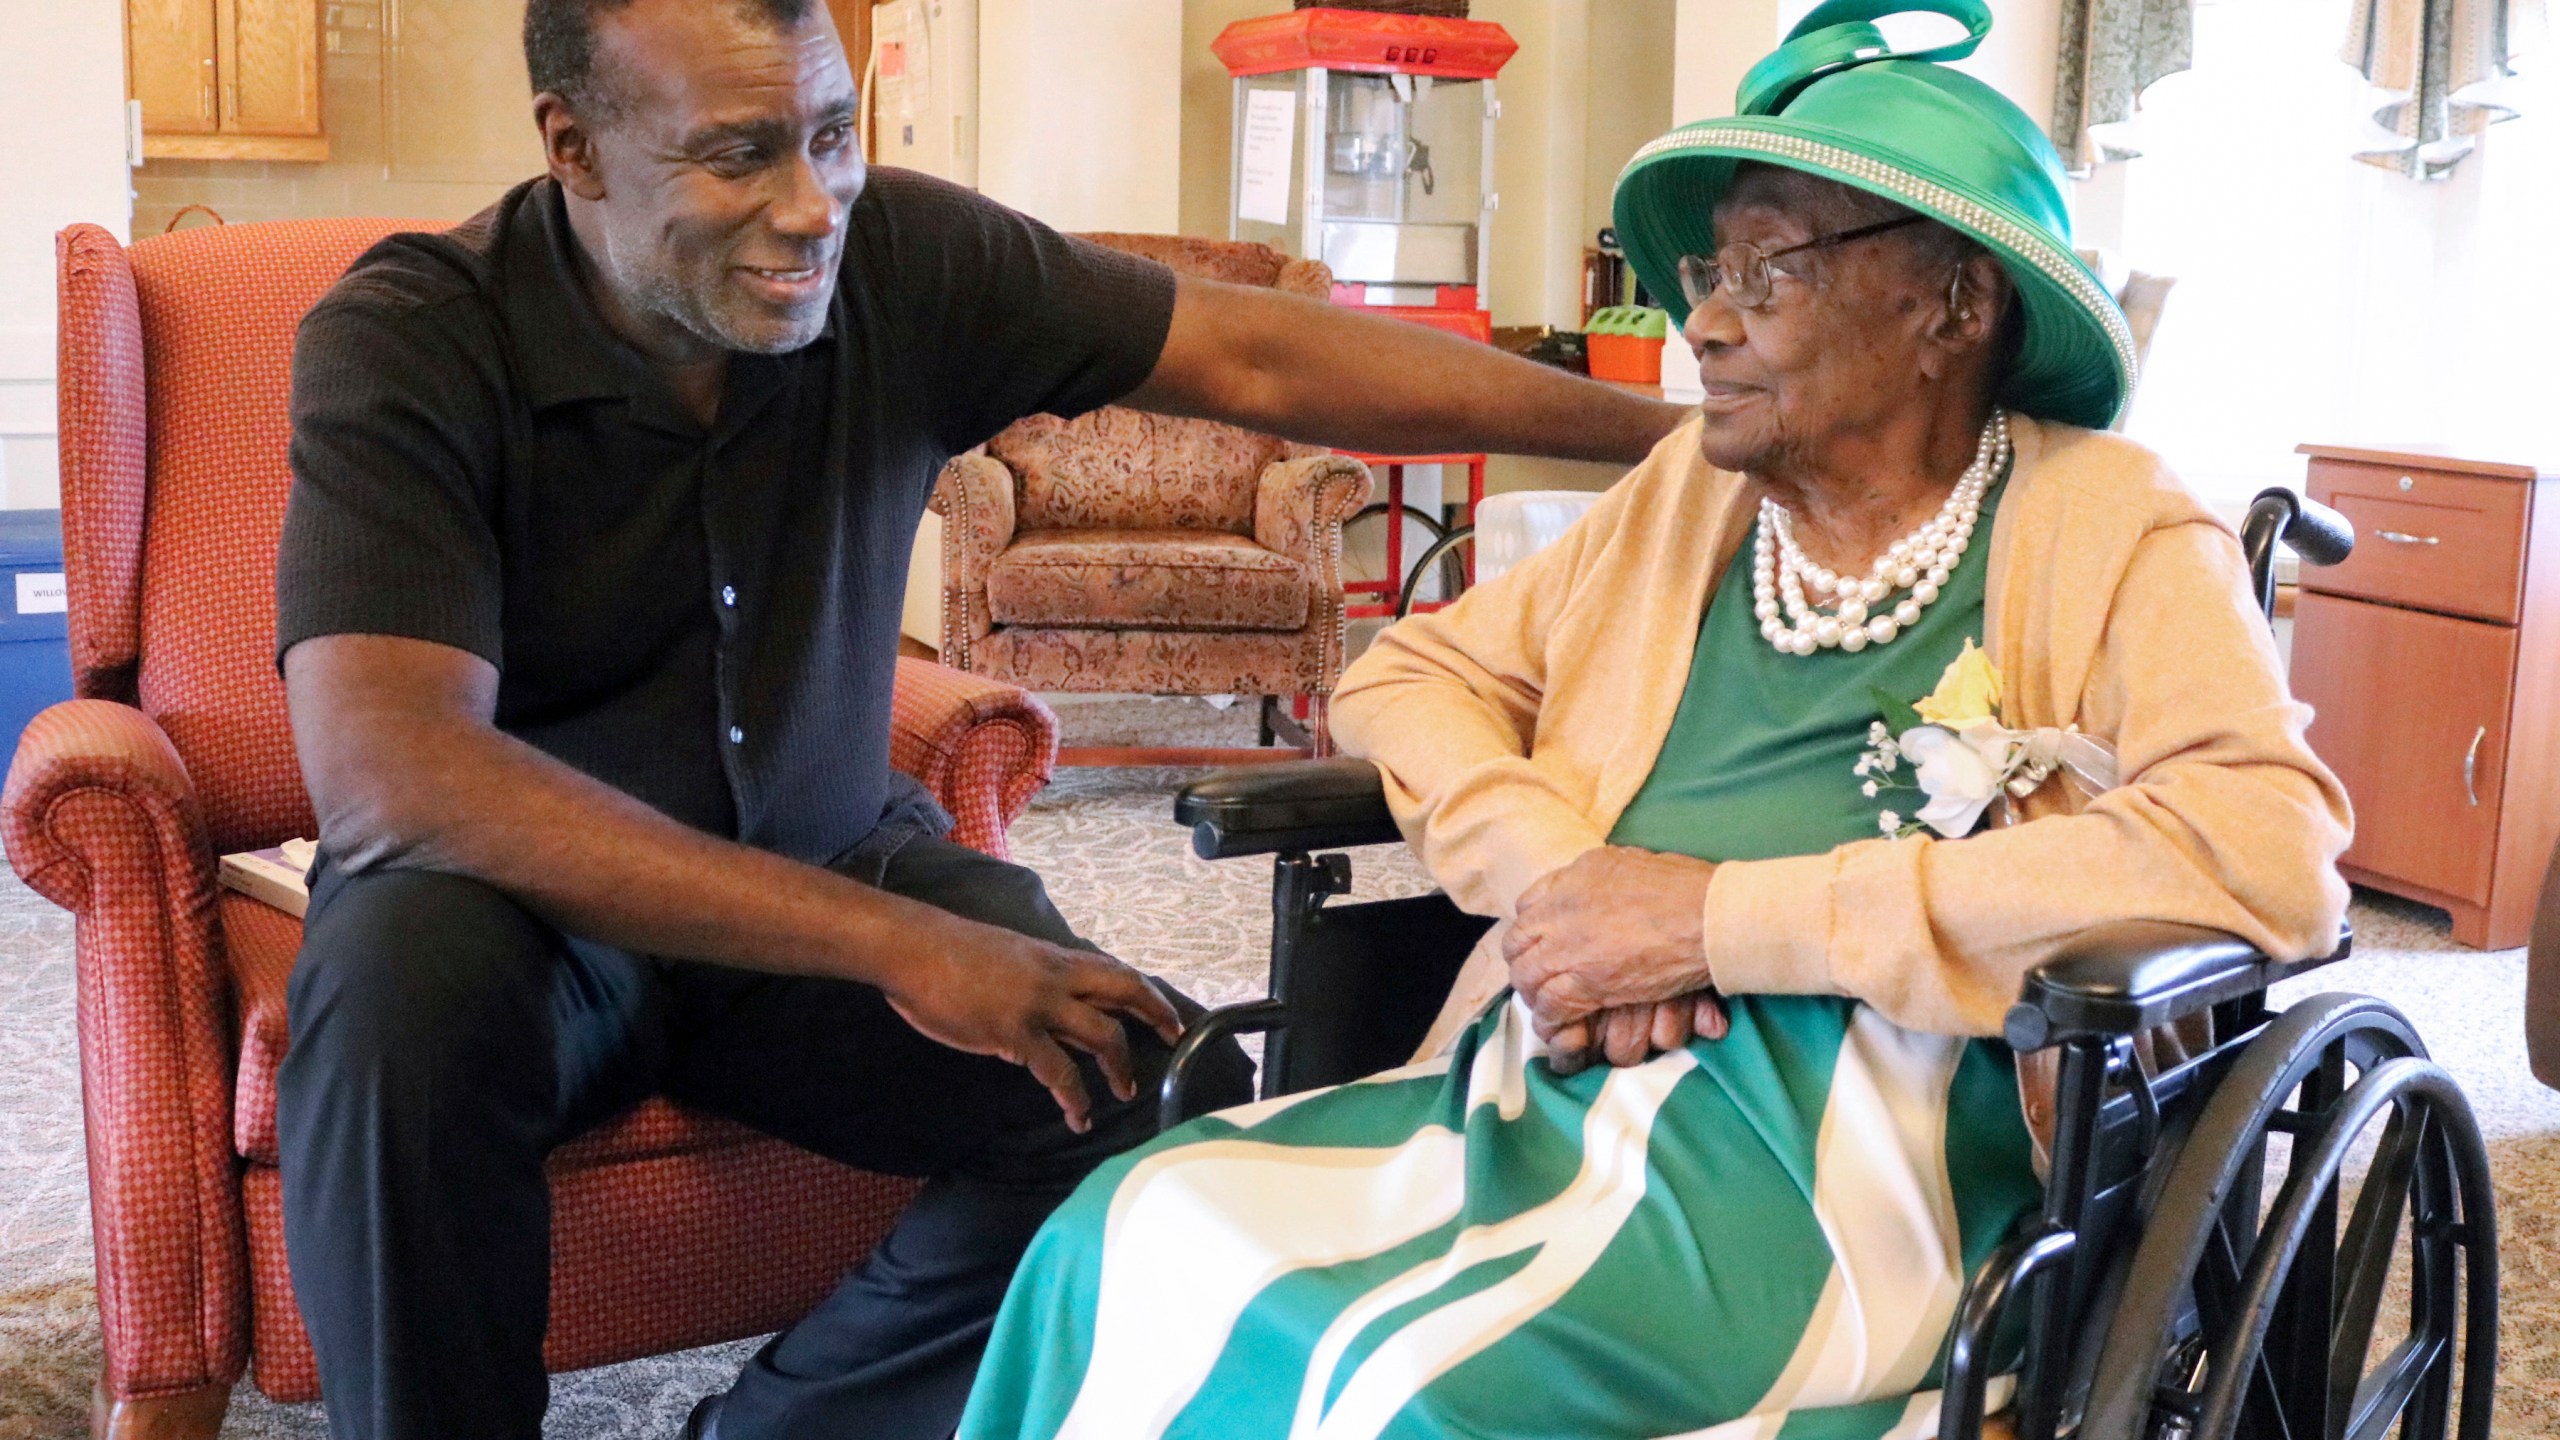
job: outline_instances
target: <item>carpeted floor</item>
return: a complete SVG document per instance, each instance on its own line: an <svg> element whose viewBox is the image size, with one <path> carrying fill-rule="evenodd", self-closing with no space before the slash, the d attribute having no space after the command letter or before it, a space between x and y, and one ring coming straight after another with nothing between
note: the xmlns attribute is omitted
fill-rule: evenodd
<svg viewBox="0 0 2560 1440"><path fill-rule="evenodd" d="M0 1440L69 1440L84 1433L86 1399L100 1364L78 1099L70 920L9 877L0 875ZM2473 1096L2497 1162L2504 1250L2505 1313L2499 1436L2560 1435L2560 1099L2527 1073L2521 1041L2522 954L2458 951L2437 913L2377 896L2358 897L2358 958L2295 984L2294 990L2369 989L2403 1008ZM1168 797L1179 771L1066 771L1014 829L1017 857L1044 873L1063 911L1097 942L1213 1004L1259 992L1268 948L1268 865L1246 861L1214 866L1190 856L1186 834L1170 822ZM655 1440L673 1435L697 1395L724 1385L750 1346L746 1342L556 1377L548 1435L586 1440ZM1185 700L1062 704L1070 738L1084 743L1250 744L1250 714ZM273 1405L244 1384L222 1434L240 1440L319 1440L327 1432L316 1407ZM1360 898L1425 889L1419 869L1398 849L1358 853L1354 879Z"/></svg>

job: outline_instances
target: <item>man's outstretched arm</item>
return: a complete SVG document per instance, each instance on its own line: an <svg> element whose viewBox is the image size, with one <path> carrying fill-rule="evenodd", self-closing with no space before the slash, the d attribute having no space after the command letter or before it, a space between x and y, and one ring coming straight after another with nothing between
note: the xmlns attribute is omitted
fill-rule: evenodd
<svg viewBox="0 0 2560 1440"><path fill-rule="evenodd" d="M1124 1099L1133 1083L1119 1016L1153 1027L1170 1043L1180 1028L1172 1009L1138 974L1117 962L951 915L828 871L700 832L498 730L493 722L498 673L485 659L454 647L390 636L338 634L300 641L283 657L289 704L304 775L332 861L354 871L409 866L471 877L495 887L560 929L628 950L762 970L850 979L878 986L916 1029L945 1045L1022 1064L1054 1092L1071 1122L1083 1129L1090 1105L1064 1046L1089 1052Z"/></svg>
<svg viewBox="0 0 2560 1440"><path fill-rule="evenodd" d="M1377 453L1506 453L1634 464L1692 413L1688 407L1657 401L1424 326L1269 289L1180 276L1169 335L1150 378L1121 403L1162 413L1212 419L1307 442Z"/></svg>

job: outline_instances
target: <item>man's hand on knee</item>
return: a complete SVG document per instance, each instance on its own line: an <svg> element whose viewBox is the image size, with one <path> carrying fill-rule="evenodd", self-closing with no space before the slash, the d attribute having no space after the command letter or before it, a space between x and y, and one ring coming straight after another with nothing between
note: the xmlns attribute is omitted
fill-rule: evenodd
<svg viewBox="0 0 2560 1440"><path fill-rule="evenodd" d="M1055 1096L1071 1127L1081 1133L1090 1127L1091 1102L1068 1047L1090 1054L1120 1100L1134 1099L1136 1087L1122 1016L1149 1027L1169 1045L1180 1039L1181 1025L1172 1007L1138 972L1106 956L1063 947L1003 929L951 917L947 929L926 938L912 971L881 987L895 1008L918 1031L942 1044L1023 1065Z"/></svg>

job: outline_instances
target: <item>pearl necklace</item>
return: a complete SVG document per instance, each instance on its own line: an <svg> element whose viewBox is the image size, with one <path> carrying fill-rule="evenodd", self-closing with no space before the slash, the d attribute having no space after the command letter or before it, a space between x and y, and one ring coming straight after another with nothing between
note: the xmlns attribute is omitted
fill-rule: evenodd
<svg viewBox="0 0 2560 1440"><path fill-rule="evenodd" d="M1975 457L1933 519L1886 549L1863 579L1842 576L1810 560L1795 541L1790 513L1773 499L1763 498L1753 563L1754 609L1762 635L1780 652L1801 656L1832 647L1851 652L1891 642L1937 599L1970 544L1985 494L2010 461L2011 443L2005 415L1996 410L1980 436ZM1901 589L1911 593L1887 610L1882 602Z"/></svg>

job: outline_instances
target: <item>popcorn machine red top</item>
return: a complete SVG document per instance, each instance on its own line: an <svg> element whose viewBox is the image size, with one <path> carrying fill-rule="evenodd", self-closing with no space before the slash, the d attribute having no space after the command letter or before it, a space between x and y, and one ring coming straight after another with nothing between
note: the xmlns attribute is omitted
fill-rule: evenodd
<svg viewBox="0 0 2560 1440"><path fill-rule="evenodd" d="M1325 262L1334 273L1336 303L1380 309L1489 342L1489 221L1499 199L1494 187L1495 77L1519 47L1502 27L1491 22L1335 8L1308 8L1234 23L1212 45L1234 79L1235 116L1229 235Z"/></svg>

